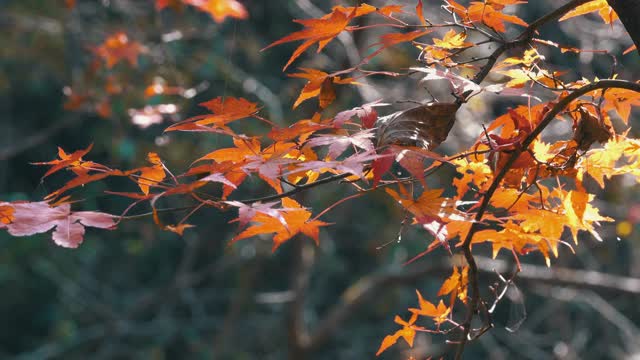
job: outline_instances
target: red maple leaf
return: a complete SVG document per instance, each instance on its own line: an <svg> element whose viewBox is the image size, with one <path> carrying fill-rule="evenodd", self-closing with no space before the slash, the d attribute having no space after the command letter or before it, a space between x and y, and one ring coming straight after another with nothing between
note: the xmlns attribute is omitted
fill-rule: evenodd
<svg viewBox="0 0 640 360"><path fill-rule="evenodd" d="M137 66L137 61L139 54L146 52L147 50L143 45L135 41L131 41L126 33L122 32L118 32L112 35L111 35L100 45L92 49L95 54L106 62L107 68L111 68L121 61L124 60L128 61L131 66Z"/></svg>

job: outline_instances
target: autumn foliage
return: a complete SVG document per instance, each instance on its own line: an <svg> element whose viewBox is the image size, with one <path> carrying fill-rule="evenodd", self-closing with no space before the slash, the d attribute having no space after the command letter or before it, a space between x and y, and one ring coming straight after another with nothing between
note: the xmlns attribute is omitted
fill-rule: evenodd
<svg viewBox="0 0 640 360"><path fill-rule="evenodd" d="M640 141L627 136L631 111L640 104L640 84L613 76L609 79L580 79L568 69L552 70L542 51L582 51L537 37L536 28L596 11L607 25L618 18L605 0L590 1L563 12L554 9L541 22L512 15L514 6L527 7L525 0L443 1L448 20L435 24L424 14L421 0L413 8L391 4L378 8L362 3L355 7L337 6L321 18L293 20L303 27L264 47L263 51L292 41L299 45L283 64L283 72L288 70L310 49L320 52L341 34L381 28L385 31L356 66L336 71L302 68L289 72L287 76L305 81L292 108L317 100L316 113L287 127L279 127L262 115L262 106L249 100L224 94L202 104L203 114L171 124L165 131L214 134L229 138L233 145L196 155L185 173L172 173L157 153L149 152L146 166L124 170L91 161L90 147L73 151L59 149L56 159L35 164L45 167L43 178L65 170L70 179L40 202L0 202L0 228L17 237L53 230L52 238L59 246L79 247L86 227L115 229L139 203L149 203L153 220L159 228L179 234L196 225L188 222L191 215L206 208L234 212L239 231L230 244L257 236L270 236L275 251L298 235L322 242L321 229L331 229L321 216L353 196L323 209L312 210L293 198L298 193L335 182L351 183L359 196L382 191L410 217L411 224L431 235L420 258L437 249L464 256L464 263L453 268L437 294L417 292L417 307L408 309L408 317L394 317L400 329L382 339L378 355L402 339L411 347L417 331L447 334L462 353L465 343L482 335L491 325L490 303L499 299L481 298L473 249L489 245L494 254L518 259L533 252L541 254L551 267L560 247L576 247L582 231L601 241L598 224L613 220L601 214L584 181L592 181L604 188L612 177L624 174L640 180ZM424 82L447 82L451 98L420 103L407 110L392 112L387 103L398 99L385 99L336 112L332 107L337 89L361 86L362 79L375 76L407 77L418 74ZM514 104L477 134L475 144L450 156L434 151L446 139L459 111L471 98L496 93ZM121 214L71 210L83 185L113 177L128 179L138 187L136 193L111 189L108 194L130 198L132 204ZM148 49L121 31L91 49L100 66L135 65ZM184 11L187 6L207 13L216 21L247 18L249 11L237 0L156 0L157 11ZM416 65L409 69L376 69L371 60L395 45L415 50ZM166 224L159 199L177 196L191 199L190 211L177 223ZM440 168L454 169L453 193L429 186L425 180ZM272 190L260 198L247 199L238 189L250 178L262 179ZM567 122L572 130L562 140L550 142L545 136L544 129L552 122ZM235 124L251 120L269 125L269 132L241 134ZM497 45L483 58L465 57L466 52L489 42ZM149 94L168 91L179 94L184 90L158 84L148 89ZM71 111L87 100L71 94L66 107ZM501 76L502 82L483 83L489 73ZM374 25L361 26L357 19L370 16ZM484 323L478 330L470 326L476 317ZM544 99L534 96L533 89L544 92ZM509 29L520 33L515 37L507 36Z"/></svg>

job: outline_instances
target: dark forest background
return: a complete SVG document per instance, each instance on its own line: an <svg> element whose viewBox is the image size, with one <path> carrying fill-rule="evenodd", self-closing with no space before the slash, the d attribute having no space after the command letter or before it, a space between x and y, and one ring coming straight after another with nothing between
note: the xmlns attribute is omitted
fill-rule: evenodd
<svg viewBox="0 0 640 360"><path fill-rule="evenodd" d="M306 353L310 359L372 359L383 337L396 329L393 316L416 304L415 289L433 295L449 272L446 251L435 252L406 267L401 264L425 249L431 238L427 233L409 230L395 243L404 214L385 197L374 195L353 200L334 209L322 219L336 224L321 231L319 248L306 238L296 238L272 253L269 239L249 239L227 246L237 231L233 213L201 212L190 222L199 225L182 236L158 230L149 217L121 224L117 231L89 230L80 249L70 250L55 246L47 235L16 239L0 232L0 359L282 359L288 357L296 321L301 321L311 334L322 328L321 341ZM250 13L247 20L228 19L220 24L195 9L155 11L153 1L127 0L80 1L70 10L62 0L0 0L0 200L38 200L65 181L64 174L39 182L45 170L29 163L54 159L58 145L69 152L95 144L89 158L121 169L144 165L146 152L155 151L178 173L207 151L228 144L219 135L163 134L170 123L205 112L196 104L223 95L242 97L264 104L264 116L283 126L313 115L311 103L292 111L291 106L305 82L285 76L280 70L296 44L259 51L263 47L300 27L291 19L317 17L329 11L334 2L305 0L241 0ZM567 247L552 262L553 269L566 269L566 281L549 280L541 255L522 256L522 262L533 265L516 282L524 300L527 317L515 334L504 329L523 318L522 302L506 300L500 307L496 328L468 347L466 359L630 359L640 356L640 287L640 188L617 177L598 198L603 213L617 220L600 228L604 243L585 235L573 255ZM617 69L624 79L640 80L640 63L637 52L621 55L632 43L620 23L606 25L595 15L543 27L544 36L560 43L585 49L605 49L617 57ZM480 101L472 101L461 110L455 128L438 151L449 155L475 140L485 123L524 100L485 97ZM378 77L359 88L340 87L335 112L381 98L388 102L429 98L419 81ZM306 55L295 66L334 70L345 68L358 61L376 39L376 31L341 37L320 54ZM90 49L120 30L149 49L139 57L137 68L124 63L88 74L94 57ZM568 70L579 78L609 77L613 58L597 53L572 54L544 48L543 53L555 70ZM108 182L84 187L77 208L120 213L130 201L104 194L104 190L122 185ZM380 357L386 359L425 358L447 353L444 337L419 334L413 349L398 345ZM416 50L408 46L390 49L372 61L373 68L396 71L415 65ZM304 193L304 203L324 208L351 193L348 185L333 184ZM143 128L132 121L137 110L162 104L175 104L175 113L162 115L160 123ZM109 113L98 114L93 103L68 112L65 86L92 97L94 102L109 97ZM496 279L492 267L507 273L512 265L507 254L492 263L488 246L482 259L484 285ZM543 0L516 7L521 18L530 21L559 5L557 1ZM181 95L144 96L149 84L163 83L189 90ZM263 194L270 190L257 179L244 189L246 195ZM427 1L426 16L437 19L442 13L439 1ZM452 174L444 172L430 178L432 185L446 186ZM367 291L356 306L344 307L343 301L359 291ZM124 88L122 94L109 96L105 87L112 80ZM246 120L245 132L267 131L263 124ZM408 12L410 17L416 2L399 0ZM295 292L293 283L303 280L308 285ZM640 122L632 115L636 138ZM628 280L633 287L611 286ZM488 80L503 81L498 75Z"/></svg>

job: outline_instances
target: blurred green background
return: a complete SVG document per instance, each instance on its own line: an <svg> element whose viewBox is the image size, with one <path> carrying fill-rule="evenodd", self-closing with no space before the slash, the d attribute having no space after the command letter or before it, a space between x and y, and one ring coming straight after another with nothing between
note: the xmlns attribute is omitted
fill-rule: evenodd
<svg viewBox="0 0 640 360"><path fill-rule="evenodd" d="M54 246L49 234L17 239L0 232L0 359L273 359L296 358L325 359L372 359L383 337L396 330L393 315L407 316L406 308L416 306L415 288L433 300L441 282L451 272L443 263L449 255L441 249L406 267L402 263L424 250L432 238L424 232L406 228L401 242L395 242L404 215L384 194L374 194L341 204L321 219L336 224L322 230L317 249L308 238L294 238L272 254L270 239L255 238L227 246L237 231L233 212L200 211L190 222L197 225L182 237L158 230L149 217L122 223L116 231L88 230L84 243L75 251ZM146 153L155 150L176 174L186 170L191 161L218 147L228 145L229 140L217 135L162 133L172 122L205 113L197 104L221 95L243 97L264 105L262 115L283 126L313 115L313 100L292 111L291 106L305 82L287 77L280 70L297 44L288 44L260 52L261 48L300 28L292 19L318 17L340 2L301 0L240 0L249 11L248 20L228 19L220 24L192 8L156 11L151 0L79 1L69 10L63 0L0 0L0 200L39 200L66 180L64 173L39 181L45 170L30 163L55 159L57 145L70 152L95 144L89 159L121 169L144 166ZM521 303L506 300L497 311L496 328L468 346L465 359L628 359L640 357L640 293L595 286L570 285L525 278L515 281L524 297L527 318L515 334L504 328L522 318ZM617 276L621 279L640 277L640 188L619 177L597 199L603 213L618 220L601 228L603 244L586 235L573 254L565 247L552 266L569 269L585 269ZM640 79L638 54L620 55L631 43L620 24L604 25L597 17L585 17L543 28L540 37L586 49L606 49L616 56L621 79ZM338 100L327 114L381 98L388 102L429 98L417 79L377 77L360 88L338 87ZM484 97L465 105L447 142L437 150L450 155L474 141L483 124L524 100ZM365 55L380 33L375 31L340 37L319 54L306 54L293 65L328 70L346 69ZM95 58L91 49L119 30L148 48L134 68L124 61L109 69L91 69ZM611 57L594 53L572 54L541 48L553 70L570 70L570 78L609 77ZM103 193L107 189L126 191L128 184L109 182L86 186L74 196L84 200L74 208L120 213L130 201ZM444 337L420 333L412 350L401 341L380 358L399 359L452 355ZM319 210L354 192L348 185L335 184L314 189L296 197L303 204ZM417 50L402 45L378 56L370 65L372 69L396 71L415 65ZM548 0L521 5L518 15L530 22L558 4ZM316 347L297 352L291 338L307 334L322 336ZM145 95L145 89L153 83L182 88L181 95ZM241 190L242 199L271 191L257 179ZM244 120L238 129L251 135L269 130L256 120ZM437 22L445 16L438 1L427 1L425 15ZM88 98L74 111L64 110L70 90ZM366 291L359 303L338 314L346 290L346 299L360 291ZM452 174L444 171L430 178L430 186L449 187ZM150 105L143 120L160 120L145 128L133 123L136 113ZM545 262L536 254L520 259L543 268ZM174 104L176 112L157 114L159 104ZM482 277L484 288L497 277L488 270ZM399 0L408 13L411 17L416 3ZM165 215L168 222L180 220L181 213ZM123 90L117 94L108 94L113 84ZM163 206L181 206L181 202L166 201Z"/></svg>

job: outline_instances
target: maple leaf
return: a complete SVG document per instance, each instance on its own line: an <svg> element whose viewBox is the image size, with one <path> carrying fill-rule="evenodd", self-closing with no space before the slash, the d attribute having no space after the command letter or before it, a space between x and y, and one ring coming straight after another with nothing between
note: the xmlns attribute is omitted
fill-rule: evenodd
<svg viewBox="0 0 640 360"><path fill-rule="evenodd" d="M504 114L495 119L487 128L487 132L490 132L501 127L502 127L500 133L502 138L514 137L521 132L528 133L536 126L553 103L544 103L531 106L519 106L514 109L510 109ZM485 137L484 133L481 137Z"/></svg>
<svg viewBox="0 0 640 360"><path fill-rule="evenodd" d="M566 220L564 224L570 231L576 244L578 243L578 239L577 234L579 230L587 231L599 241L603 241L599 234L595 230L593 225L603 221L614 221L610 218L601 216L596 208L590 203L595 197L595 195L586 193L581 186L578 190L570 191L563 191L557 188L555 192L561 201L564 209Z"/></svg>
<svg viewBox="0 0 640 360"><path fill-rule="evenodd" d="M77 248L83 240L86 226L107 229L115 228L114 216L106 213L88 211L72 212L68 203L53 208L46 202L20 202L8 203L0 202L0 208L9 207L13 209L9 223L0 222L0 229L5 228L13 236L28 236L49 231L53 228L52 239L57 245L69 248Z"/></svg>
<svg viewBox="0 0 640 360"><path fill-rule="evenodd" d="M530 232L526 231L518 224L512 221L507 221L501 230L483 230L476 233L472 239L472 243L491 242L493 251L493 257L495 258L501 249L505 249L511 252L515 252L521 254L525 254L535 250L541 252L545 259L547 266L550 266L550 258L549 253L551 250L557 258L557 247L559 242L559 238L548 238L537 232Z"/></svg>
<svg viewBox="0 0 640 360"><path fill-rule="evenodd" d="M206 131L211 124L214 128L219 128L226 129L225 125L231 122L256 115L260 108L255 104L243 98L227 97L218 97L209 101L199 104L211 111L214 115L203 115L194 117L175 124L166 129L165 131L174 131L178 130L187 131ZM234 133L226 131L230 135Z"/></svg>
<svg viewBox="0 0 640 360"><path fill-rule="evenodd" d="M376 188L381 179L383 175L390 170L394 162L394 154L390 149L386 149L385 151L380 154L384 157L376 159L372 162L371 166L373 173L373 187Z"/></svg>
<svg viewBox="0 0 640 360"><path fill-rule="evenodd" d="M154 186L164 179L166 175L164 170L164 166L161 160L157 154L153 152L149 152L147 156L148 161L153 164L153 166L140 168L140 176L137 181L138 185L143 193L147 196L149 193L149 187Z"/></svg>
<svg viewBox="0 0 640 360"><path fill-rule="evenodd" d="M392 189L388 188L384 190L416 218L417 222L422 223L431 220L440 220L444 218L450 218L454 220L465 220L464 215L455 209L455 203L450 199L441 197L444 190L440 189L425 190L416 200L412 199L408 193L402 196Z"/></svg>
<svg viewBox="0 0 640 360"><path fill-rule="evenodd" d="M295 20L293 21L303 25L305 29L295 32L280 39L263 48L262 51L281 44L294 41L304 40L304 42L295 50L283 69L284 72L289 65L303 53L307 49L315 43L318 43L318 53L334 38L343 31L348 29L347 25L356 13L352 12L348 15L336 8L332 13L325 17L318 19Z"/></svg>
<svg viewBox="0 0 640 360"><path fill-rule="evenodd" d="M212 173L200 179L200 181L215 182L221 183L230 188L235 189L237 188L237 184L234 181L238 179L232 177L228 178L229 175L225 175L221 173ZM226 195L223 195L223 198L226 198Z"/></svg>
<svg viewBox="0 0 640 360"><path fill-rule="evenodd" d="M455 49L468 47L473 45L473 43L467 42L464 41L467 35L463 32L457 34L455 30L451 29L445 35L442 39L433 38L434 45L440 48L447 49Z"/></svg>
<svg viewBox="0 0 640 360"><path fill-rule="evenodd" d="M563 73L559 72L551 72L541 69L534 69L520 68L518 69L513 69L501 71L495 71L511 78L506 84L507 87L519 88L524 86L528 82L536 81L553 88L559 87L562 83L556 78Z"/></svg>
<svg viewBox="0 0 640 360"><path fill-rule="evenodd" d="M506 32L506 30L504 22L508 22L522 26L528 26L528 24L518 17L513 15L508 15L501 12L504 7L508 5L513 5L523 3L522 1L490 1L484 2L476 1L472 1L469 7L466 8L452 0L446 0L449 9L461 17L466 22L472 23L475 22L481 22L485 25L499 32Z"/></svg>
<svg viewBox="0 0 640 360"><path fill-rule="evenodd" d="M468 273L468 266L463 267L460 272L455 265L453 272L451 276L445 280L437 294L437 296L441 296L451 294L452 302L457 296L462 302L467 303Z"/></svg>
<svg viewBox="0 0 640 360"><path fill-rule="evenodd" d="M409 311L416 315L425 316L431 317L434 321L438 325L446 321L451 309L445 305L441 299L437 306L428 301L426 301L418 290L416 290L419 302L420 309L410 308Z"/></svg>
<svg viewBox="0 0 640 360"><path fill-rule="evenodd" d="M137 66L137 60L139 55L147 51L147 49L141 44L135 41L131 41L126 33L122 32L118 32L111 35L99 46L92 49L95 54L106 62L107 68L111 68L121 61L124 60L128 61L131 66Z"/></svg>
<svg viewBox="0 0 640 360"><path fill-rule="evenodd" d="M175 225L167 225L162 229L173 232L181 236L182 236L184 232L186 229L195 227L195 225L183 223Z"/></svg>
<svg viewBox="0 0 640 360"><path fill-rule="evenodd" d="M351 135L334 135L336 134L319 135L312 138L307 142L308 146L313 147L329 145L329 147L327 155L329 159L336 159L344 153L350 145L357 147L366 151L373 151L374 145L371 139L375 137L374 131L372 129L361 131Z"/></svg>
<svg viewBox="0 0 640 360"><path fill-rule="evenodd" d="M296 165L295 170L291 171L291 173L313 170L314 171L325 172L330 170L339 173L350 173L360 178L364 178L364 167L367 162L387 156L388 155L383 155L375 154L373 150L355 154L341 161L308 161Z"/></svg>
<svg viewBox="0 0 640 360"><path fill-rule="evenodd" d="M453 185L457 190L457 198L461 199L471 189L469 185L475 185L481 193L484 190L489 181L493 177L491 169L487 163L486 159L480 159L480 161L471 161L466 158L461 158L452 161L452 163L456 165L456 171L460 174L462 174L462 178L457 178L453 179Z"/></svg>
<svg viewBox="0 0 640 360"><path fill-rule="evenodd" d="M83 161L82 157L91 151L93 144L91 144L85 149L76 151L68 155L62 148L58 147L58 153L59 161L58 159L47 162L37 162L31 164L38 165L53 165L43 176L43 179L56 172L63 169L68 168L74 172L75 174L79 176L87 174L91 169L103 169L107 168L89 161Z"/></svg>
<svg viewBox="0 0 640 360"><path fill-rule="evenodd" d="M195 7L199 10L207 13L218 23L222 23L228 17L239 19L247 19L249 14L244 6L239 2L235 0L183 0L184 3Z"/></svg>
<svg viewBox="0 0 640 360"><path fill-rule="evenodd" d="M487 132L502 126L501 135L493 134L485 135L479 142L490 147L491 151L488 158L489 162L493 164L494 171L500 171L509 160L510 156L509 151L516 150L550 108L551 103L537 105L533 107L520 106L515 109L509 109L507 113L499 117L488 127ZM535 166L535 160L529 152L523 152L512 165L512 169L526 169ZM522 173L510 172L510 179L507 179L507 183L517 183L523 175Z"/></svg>
<svg viewBox="0 0 640 360"><path fill-rule="evenodd" d="M320 108L324 108L329 105L327 104L332 102L335 97L335 92L332 99L325 100L324 104L322 103L323 93L323 89L331 85L325 85L326 83L330 84L334 83L339 84L357 84L353 78L347 78L343 79L337 76L329 76L329 74L319 70L308 68L299 68L304 72L300 73L290 74L287 76L298 78L303 78L308 80L293 106L294 109L304 101L317 96L320 96L321 104Z"/></svg>
<svg viewBox="0 0 640 360"><path fill-rule="evenodd" d="M311 152L299 150L297 144L289 142L277 142L262 149L258 138L233 138L236 148L227 148L215 150L195 161L209 160L213 160L219 163L229 162L228 171L218 172L224 175L226 179L237 185L241 183L249 172L257 172L260 177L279 193L283 191L278 178L283 174L284 170L289 169L289 165L315 157ZM225 190L224 197L230 193L230 190L226 190L228 185L225 185ZM215 179L224 182L219 177Z"/></svg>
<svg viewBox="0 0 640 360"><path fill-rule="evenodd" d="M594 0L576 7L561 17L558 21L562 21L578 16L584 15L593 12L597 11L605 23L609 24L618 19L618 16L612 8L608 4L607 0Z"/></svg>
<svg viewBox="0 0 640 360"><path fill-rule="evenodd" d="M255 138L242 139L238 138L233 138L234 148L225 148L216 150L196 160L196 162L204 160L213 160L219 163L227 161L236 162L242 162L247 157L259 155L261 151L261 147L259 139Z"/></svg>
<svg viewBox="0 0 640 360"><path fill-rule="evenodd" d="M406 321L396 315L393 321L398 324L403 326L403 328L397 331L392 335L387 335L383 340L376 354L378 356L387 349L396 343L401 336L407 343L412 348L416 332L415 328L422 329L419 327L414 326L418 316L416 313L413 313L410 319Z"/></svg>
<svg viewBox="0 0 640 360"><path fill-rule="evenodd" d="M271 216L269 213L256 211L255 215L250 221L259 223L259 225L252 225L243 231L231 240L231 243L247 238L262 234L267 234L276 233L273 237L273 246L272 251L275 251L279 246L299 233L301 233L312 238L317 245L319 242L319 227L330 225L322 221L310 219L312 214L304 208L295 200L284 197L281 201L283 207L280 211L280 216ZM281 218L285 219L283 223Z"/></svg>
<svg viewBox="0 0 640 360"><path fill-rule="evenodd" d="M341 127L348 120L354 116L357 116L361 121L364 128L368 129L373 127L378 117L378 114L374 107L384 106L388 106L389 104L379 102L382 100L377 100L351 109L339 112L333 119L333 123L335 127Z"/></svg>
<svg viewBox="0 0 640 360"><path fill-rule="evenodd" d="M419 37L423 36L433 31L434 30L414 30L416 31L405 33L392 33L384 34L379 37L379 42L369 45L372 47L378 46L378 48L361 61L362 64L366 63L387 48L401 43L410 41L414 40Z"/></svg>
<svg viewBox="0 0 640 360"><path fill-rule="evenodd" d="M301 120L286 128L278 128L274 127L266 136L275 141L289 141L298 138L299 142L305 142L308 138L311 135L315 132L320 130L329 128L330 126L318 123L312 120Z"/></svg>
<svg viewBox="0 0 640 360"><path fill-rule="evenodd" d="M423 5L423 4L422 0L418 0L418 4L416 6L416 10L415 8L416 14L417 16L420 21L421 25L426 26L427 24L427 22L424 16Z"/></svg>
<svg viewBox="0 0 640 360"><path fill-rule="evenodd" d="M604 93L604 97L605 101L603 109L605 111L615 111L625 124L628 125L629 117L630 116L632 107L636 106L640 106L640 93L624 89L613 88Z"/></svg>
<svg viewBox="0 0 640 360"><path fill-rule="evenodd" d="M286 220L281 213L284 211L293 211L297 208L281 209L273 209L274 206L281 203L277 201L264 203L259 202L249 205L243 203L238 201L227 201L224 203L238 208L239 217L229 222L239 222L239 227L242 228L246 226L256 215L260 213L277 219L285 226L287 225Z"/></svg>
<svg viewBox="0 0 640 360"><path fill-rule="evenodd" d="M418 71L428 74L421 80L425 81L436 80L446 80L449 82L452 92L458 96L463 96L467 93L471 93L468 96L472 94L479 93L482 89L481 87L470 80L456 74L448 69L443 71L439 69L428 67L413 67L409 69L412 70ZM458 107L454 108L454 104L440 103L432 103L429 105L435 108L441 107L444 111L445 107L450 107L450 112L453 111L454 116Z"/></svg>
<svg viewBox="0 0 640 360"><path fill-rule="evenodd" d="M500 65L496 66L496 68L507 66L518 65L522 65L528 68L534 65L537 61L546 59L545 57L539 54L535 48L532 48L525 51L522 57L510 57L503 60Z"/></svg>
<svg viewBox="0 0 640 360"><path fill-rule="evenodd" d="M345 15L349 15L353 13L355 9L354 18L372 13L377 13L381 14L385 16L392 16L393 13L402 13L403 5L389 5L381 7L375 7L365 3L362 3L359 7L355 8L353 7L335 6L332 9L332 11L342 11ZM331 14L328 14L322 17L325 18L330 17Z"/></svg>
<svg viewBox="0 0 640 360"><path fill-rule="evenodd" d="M640 178L640 173L636 170L640 168L640 141L620 136L616 136L611 139L600 149L593 149L587 152L586 156L582 157L577 166L580 180L586 172L591 177L604 189L604 178L609 179L616 175L625 174L629 173L636 176L636 178ZM623 159L627 161L619 162Z"/></svg>

